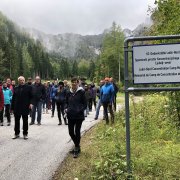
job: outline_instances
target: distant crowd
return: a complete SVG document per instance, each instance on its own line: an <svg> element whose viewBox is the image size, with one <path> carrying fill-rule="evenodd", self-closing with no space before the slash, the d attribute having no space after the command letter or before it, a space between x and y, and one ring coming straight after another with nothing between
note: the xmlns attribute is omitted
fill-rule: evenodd
<svg viewBox="0 0 180 180"><path fill-rule="evenodd" d="M116 97L118 90L118 88L113 79L107 77L99 82L97 87L94 82L87 84L84 80L80 80L76 77L72 78L70 84L67 80L61 81L54 80L53 82L47 81L42 84L40 76L36 76L35 79L28 78L26 82L24 77L20 76L17 83L9 78L6 79L6 81L0 82L0 126L4 126L4 117L8 118L7 119L7 126L11 126L11 115L14 114L15 124L14 129L15 133L12 139L16 139L20 137L20 119L22 116L23 122L23 136L26 141L28 138L28 117L30 117L31 121L29 125L34 125L37 119L37 125L41 126L41 119L42 113L47 113L48 115L51 111L51 117L54 118L55 109L57 109L58 125L62 125L62 118L65 125L68 125L69 134L71 137L75 145L72 151L75 158L79 155L80 151L80 134L81 126L83 121L93 109L93 105L96 112L94 119L97 120L99 116L100 108L103 105L103 118L106 122L106 124L109 124L109 120L108 113L109 112L111 116L111 123L114 123L114 111L116 111Z"/></svg>

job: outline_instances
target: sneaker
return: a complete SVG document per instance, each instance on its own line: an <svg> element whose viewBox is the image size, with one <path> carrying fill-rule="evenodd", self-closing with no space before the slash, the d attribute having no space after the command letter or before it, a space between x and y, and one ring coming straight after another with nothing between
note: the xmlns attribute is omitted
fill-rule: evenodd
<svg viewBox="0 0 180 180"><path fill-rule="evenodd" d="M77 158L79 156L80 152L81 152L80 147L75 147L73 155L73 158Z"/></svg>
<svg viewBox="0 0 180 180"><path fill-rule="evenodd" d="M24 135L24 140L27 140L28 138L28 136L26 135Z"/></svg>
<svg viewBox="0 0 180 180"><path fill-rule="evenodd" d="M7 126L10 126L10 123L7 123Z"/></svg>
<svg viewBox="0 0 180 180"><path fill-rule="evenodd" d="M11 138L14 139L16 139L20 137L19 135L15 135Z"/></svg>
<svg viewBox="0 0 180 180"><path fill-rule="evenodd" d="M34 123L32 122L28 125L34 125Z"/></svg>
<svg viewBox="0 0 180 180"><path fill-rule="evenodd" d="M94 120L97 120L99 118L95 117Z"/></svg>
<svg viewBox="0 0 180 180"><path fill-rule="evenodd" d="M62 122L59 122L58 125L62 125Z"/></svg>

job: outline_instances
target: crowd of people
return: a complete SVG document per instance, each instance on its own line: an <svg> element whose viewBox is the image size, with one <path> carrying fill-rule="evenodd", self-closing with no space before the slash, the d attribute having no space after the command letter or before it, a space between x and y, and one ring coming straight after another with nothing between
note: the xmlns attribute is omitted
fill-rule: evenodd
<svg viewBox="0 0 180 180"><path fill-rule="evenodd" d="M35 79L28 78L26 82L24 77L20 76L18 79L18 84L13 80L7 77L6 81L0 82L0 126L4 126L4 117L8 118L7 119L7 126L11 126L11 115L14 114L15 125L14 126L14 135L11 139L16 139L20 137L20 122L21 116L23 121L23 136L26 141L28 138L28 118L32 119L29 125L34 125L37 120L37 125L41 125L42 114L44 113L49 114L51 111L51 117L54 118L55 108L57 111L58 125L62 125L62 118L65 125L68 125L69 134L71 138L74 143L74 147L72 151L74 158L78 157L81 150L80 148L81 130L82 123L83 121L93 109L93 105L96 112L94 119L97 120L99 116L100 107L103 106L103 118L106 122L106 124L109 124L109 120L108 113L109 112L111 116L111 123L114 123L114 110L116 110L116 95L118 91L117 85L113 82L113 78L106 78L100 81L99 86L96 86L93 82L88 84L84 81L82 81L75 77L71 79L71 83L69 85L67 80L62 81L58 82L56 79L52 82L49 81L42 83L40 77L36 75ZM98 98L98 101L95 100Z"/></svg>

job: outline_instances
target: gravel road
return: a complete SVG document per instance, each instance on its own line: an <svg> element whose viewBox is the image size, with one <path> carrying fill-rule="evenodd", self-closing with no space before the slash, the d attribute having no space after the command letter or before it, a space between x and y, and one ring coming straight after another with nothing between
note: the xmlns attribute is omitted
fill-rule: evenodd
<svg viewBox="0 0 180 180"><path fill-rule="evenodd" d="M13 140L11 138L14 133L14 122L13 124L14 119L12 118L12 126L6 126L5 122L3 127L0 126L0 180L48 180L50 179L60 163L61 163L66 156L69 150L73 144L69 136L68 131L68 127L65 125L57 126L58 122L57 115L52 119L50 114L42 114L42 126L33 125L29 127L29 140L24 140L21 132L19 139ZM94 116L95 112L93 110L83 123L82 130L83 132L86 131L98 122L94 120ZM6 122L6 117L4 121ZM21 123L22 126L22 120Z"/></svg>

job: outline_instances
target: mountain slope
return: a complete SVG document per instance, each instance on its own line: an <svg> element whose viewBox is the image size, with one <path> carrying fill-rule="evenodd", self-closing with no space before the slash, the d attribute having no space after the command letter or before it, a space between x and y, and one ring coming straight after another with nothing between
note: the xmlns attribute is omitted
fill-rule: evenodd
<svg viewBox="0 0 180 180"><path fill-rule="evenodd" d="M34 39L37 39L47 48L48 52L53 52L61 54L61 56L63 56L69 58L94 58L99 54L99 50L100 50L104 35L103 34L97 35L90 35L84 36L77 34L68 33L55 35L46 34L37 30L33 29L29 29L27 30Z"/></svg>

